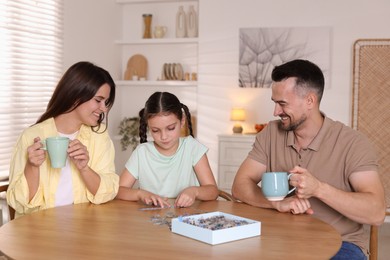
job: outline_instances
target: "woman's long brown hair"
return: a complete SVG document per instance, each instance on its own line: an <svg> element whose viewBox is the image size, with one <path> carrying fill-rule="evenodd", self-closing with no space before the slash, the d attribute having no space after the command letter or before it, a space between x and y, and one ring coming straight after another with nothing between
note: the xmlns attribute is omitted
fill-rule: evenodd
<svg viewBox="0 0 390 260"><path fill-rule="evenodd" d="M88 101L94 97L101 86L107 83L110 87L110 95L106 102L106 105L108 109L106 117L106 127L102 132L106 131L108 123L108 112L114 103L115 97L115 84L109 73L105 70L89 62L83 61L71 66L65 73L57 85L51 98L48 104L47 109L35 123L39 123L49 118L70 112L77 108L80 105ZM105 113L101 113L97 126L91 126L93 131L98 132L100 128L101 124L105 117Z"/></svg>

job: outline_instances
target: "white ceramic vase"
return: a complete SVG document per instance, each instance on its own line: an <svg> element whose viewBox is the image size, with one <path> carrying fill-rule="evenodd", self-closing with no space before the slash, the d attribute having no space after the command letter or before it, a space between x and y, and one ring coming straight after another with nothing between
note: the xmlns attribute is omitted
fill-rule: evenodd
<svg viewBox="0 0 390 260"><path fill-rule="evenodd" d="M187 36L192 38L198 36L198 18L197 13L193 5L190 5L189 10L187 14L187 20L186 24L187 28Z"/></svg>
<svg viewBox="0 0 390 260"><path fill-rule="evenodd" d="M167 31L167 27L165 26L155 26L154 33L154 37L157 38L163 38L165 35Z"/></svg>
<svg viewBox="0 0 390 260"><path fill-rule="evenodd" d="M176 37L178 38L182 38L186 37L186 15L184 11L183 6L179 6L178 13L177 11L176 18Z"/></svg>

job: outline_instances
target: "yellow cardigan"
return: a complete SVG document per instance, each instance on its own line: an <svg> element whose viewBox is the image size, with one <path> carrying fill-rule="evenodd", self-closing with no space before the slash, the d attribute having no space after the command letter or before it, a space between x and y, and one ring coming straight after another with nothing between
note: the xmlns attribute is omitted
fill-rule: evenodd
<svg viewBox="0 0 390 260"><path fill-rule="evenodd" d="M46 160L40 167L40 181L38 190L34 197L29 202L29 191L27 181L24 174L24 170L27 160L27 147L31 145L35 137L39 136L42 140L49 137L58 135L54 120L55 119L51 118L25 129L19 138L14 149L10 165L9 186L7 193L7 201L10 206L14 208L16 212L15 217L55 206L55 197L61 171L61 169L55 169L50 167L48 156L47 155ZM82 125L76 138L87 147L90 159L88 163L89 167L95 171L100 176L101 180L99 188L95 196L88 191L76 167L71 162L71 167L73 187L74 203L90 202L96 204L104 203L115 198L119 187L119 177L115 171L114 159L115 153L114 146L107 132L101 133L100 134L93 132L89 126Z"/></svg>

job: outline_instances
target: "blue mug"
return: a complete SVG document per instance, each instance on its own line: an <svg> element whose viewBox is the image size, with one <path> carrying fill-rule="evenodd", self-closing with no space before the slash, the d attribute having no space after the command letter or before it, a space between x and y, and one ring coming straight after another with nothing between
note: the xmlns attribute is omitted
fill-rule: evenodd
<svg viewBox="0 0 390 260"><path fill-rule="evenodd" d="M289 180L292 174L290 174L286 172L267 172L263 174L261 182L261 188L264 195L269 201L278 201L282 200L289 194L295 190L295 187L290 190L289 189Z"/></svg>
<svg viewBox="0 0 390 260"><path fill-rule="evenodd" d="M69 143L69 138L65 137L50 137L41 141L43 145L42 149L47 151L48 153L52 169L53 168L61 168L65 167L67 158L67 151Z"/></svg>

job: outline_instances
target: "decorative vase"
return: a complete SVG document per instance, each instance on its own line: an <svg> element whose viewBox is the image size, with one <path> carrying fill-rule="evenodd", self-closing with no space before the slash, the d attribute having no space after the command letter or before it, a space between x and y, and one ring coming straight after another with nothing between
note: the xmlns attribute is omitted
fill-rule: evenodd
<svg viewBox="0 0 390 260"><path fill-rule="evenodd" d="M167 27L165 26L155 26L154 35L155 38L163 38L165 35L167 31Z"/></svg>
<svg viewBox="0 0 390 260"><path fill-rule="evenodd" d="M190 37L197 37L198 35L198 20L197 13L195 10L193 5L191 5L187 14L187 24L186 22L187 28L187 36Z"/></svg>
<svg viewBox="0 0 390 260"><path fill-rule="evenodd" d="M152 38L151 31L152 15L153 14L143 14L144 26L144 33L143 38Z"/></svg>
<svg viewBox="0 0 390 260"><path fill-rule="evenodd" d="M176 15L176 36L177 38L181 38L186 37L186 15L184 11L183 6L179 6L179 9Z"/></svg>

